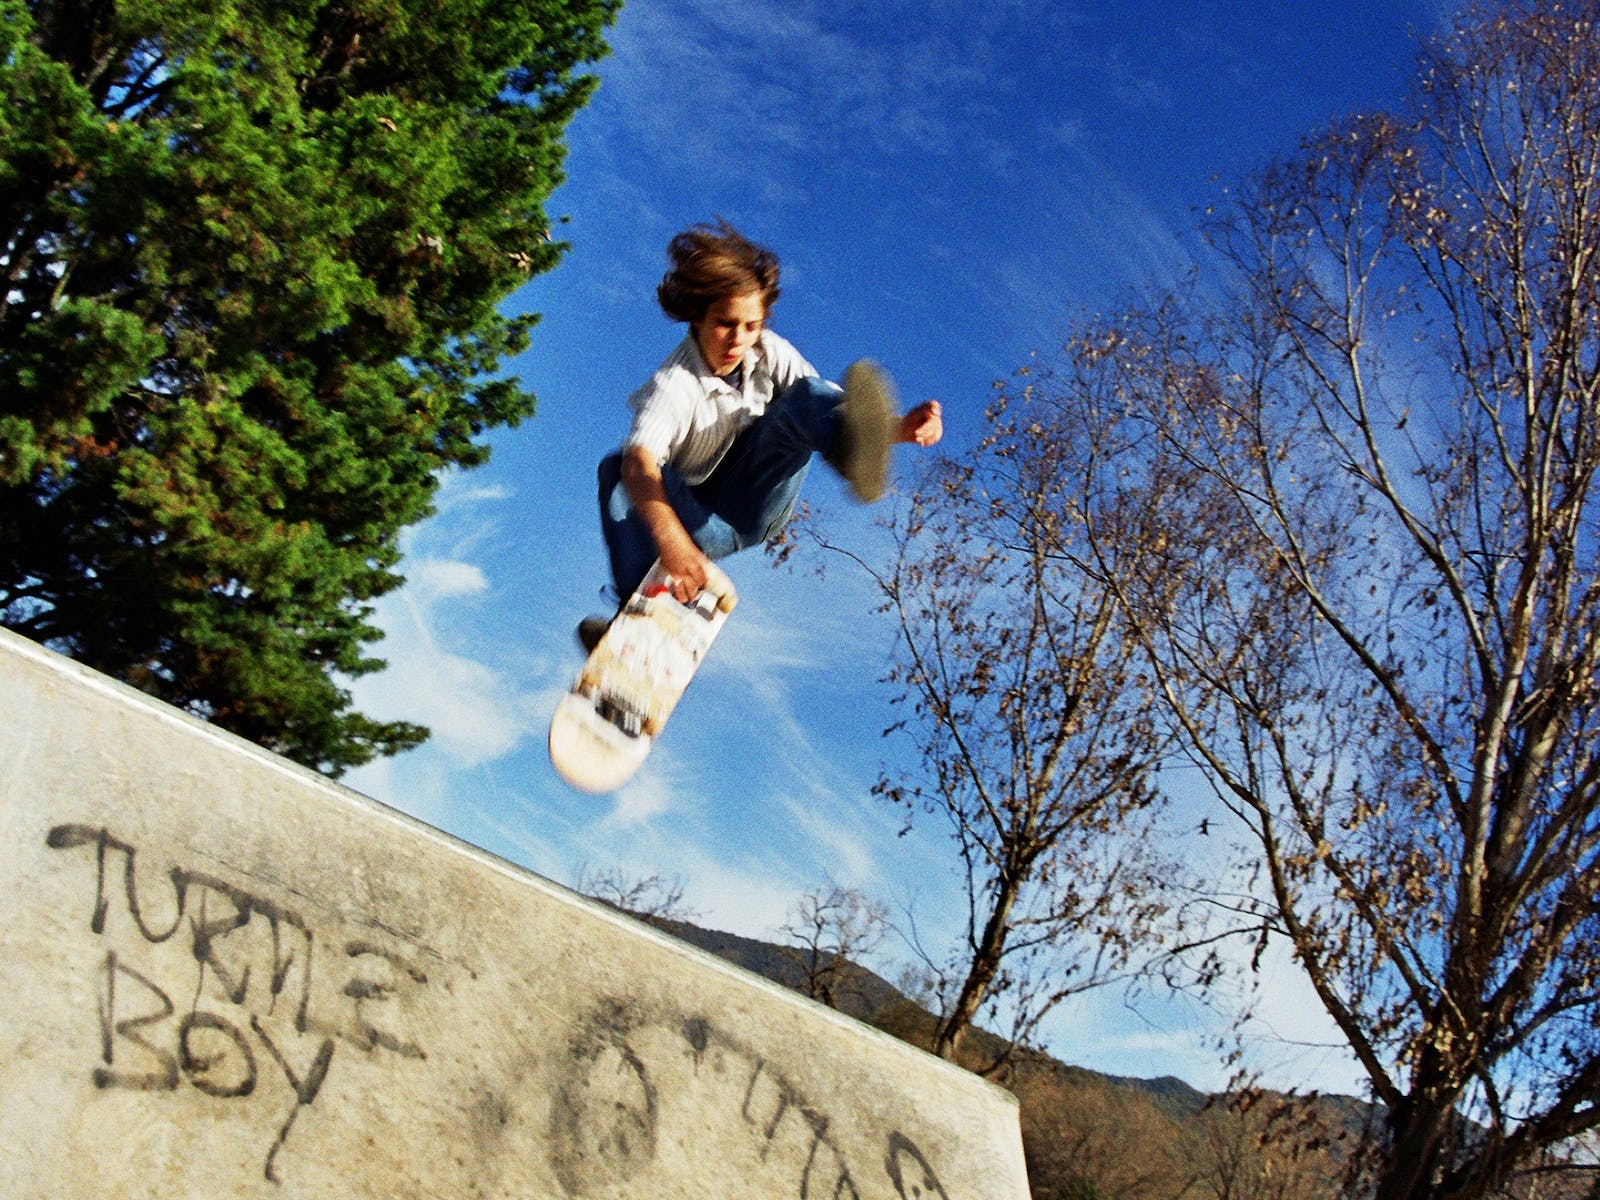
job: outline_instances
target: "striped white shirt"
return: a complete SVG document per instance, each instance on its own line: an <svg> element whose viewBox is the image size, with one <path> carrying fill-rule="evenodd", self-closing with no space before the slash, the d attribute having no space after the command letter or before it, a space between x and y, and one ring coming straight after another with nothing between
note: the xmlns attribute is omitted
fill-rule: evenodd
<svg viewBox="0 0 1600 1200"><path fill-rule="evenodd" d="M632 394L628 402L634 413L631 427L623 446L624 452L642 447L659 466L670 466L693 485L705 481L739 433L764 412L771 399L800 379L818 374L789 342L765 329L743 361L743 386L737 390L710 370L690 332L645 385Z"/></svg>

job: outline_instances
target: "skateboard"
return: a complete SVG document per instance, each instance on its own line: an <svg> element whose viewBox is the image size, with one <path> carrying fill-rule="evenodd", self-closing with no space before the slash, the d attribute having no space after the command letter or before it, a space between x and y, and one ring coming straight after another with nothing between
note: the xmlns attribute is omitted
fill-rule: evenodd
<svg viewBox="0 0 1600 1200"><path fill-rule="evenodd" d="M738 599L735 590L722 569L709 565L707 587L688 605L671 595L671 580L657 561L590 654L575 683L557 704L548 739L551 762L567 784L595 795L616 790L636 773Z"/></svg>

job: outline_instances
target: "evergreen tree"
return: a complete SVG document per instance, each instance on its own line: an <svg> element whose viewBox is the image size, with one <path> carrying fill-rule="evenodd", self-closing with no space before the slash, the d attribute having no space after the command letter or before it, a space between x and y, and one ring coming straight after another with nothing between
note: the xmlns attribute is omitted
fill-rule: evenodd
<svg viewBox="0 0 1600 1200"><path fill-rule="evenodd" d="M533 317L505 317L496 305L528 276L559 261L542 204L560 178L564 129L596 82L580 68L599 58L619 0L208 0L0 0L0 622L231 730L329 773L417 744L427 730L354 713L339 680L375 670L370 601L398 585L399 531L427 515L439 470L483 462L482 432L530 415L534 397L496 369L526 344Z"/></svg>

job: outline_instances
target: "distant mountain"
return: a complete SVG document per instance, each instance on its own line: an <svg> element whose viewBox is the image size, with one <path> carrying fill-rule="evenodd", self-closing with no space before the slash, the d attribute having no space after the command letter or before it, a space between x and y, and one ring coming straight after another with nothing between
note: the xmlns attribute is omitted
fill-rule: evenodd
<svg viewBox="0 0 1600 1200"><path fill-rule="evenodd" d="M804 994L809 994L807 965L800 951L794 948L700 927L688 922L648 916L640 918L659 929L742 968ZM834 972L843 977L833 1007L859 1020L873 1025L878 1015L897 1006L912 1003L898 989L868 969L854 963L840 963ZM829 957L819 967L834 965Z"/></svg>
<svg viewBox="0 0 1600 1200"><path fill-rule="evenodd" d="M1141 1092L1151 1097L1162 1110L1179 1119L1190 1117L1203 1110L1213 1099L1212 1095L1200 1091L1177 1077L1168 1075L1149 1079L1114 1076L1100 1076L1109 1083Z"/></svg>

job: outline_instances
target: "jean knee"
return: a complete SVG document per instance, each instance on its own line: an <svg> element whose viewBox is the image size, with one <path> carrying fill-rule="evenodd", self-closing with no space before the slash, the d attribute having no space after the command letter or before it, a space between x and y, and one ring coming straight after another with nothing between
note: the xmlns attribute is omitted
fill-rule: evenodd
<svg viewBox="0 0 1600 1200"><path fill-rule="evenodd" d="M808 376L797 380L775 398L773 406L792 415L805 424L811 424L831 413L838 405L843 395L842 389L836 384L817 376Z"/></svg>
<svg viewBox="0 0 1600 1200"><path fill-rule="evenodd" d="M763 430L758 440L766 446L792 448L796 453L824 450L831 446L838 424L838 410L844 392L838 386L820 377L810 376L796 381L776 396L756 425Z"/></svg>

